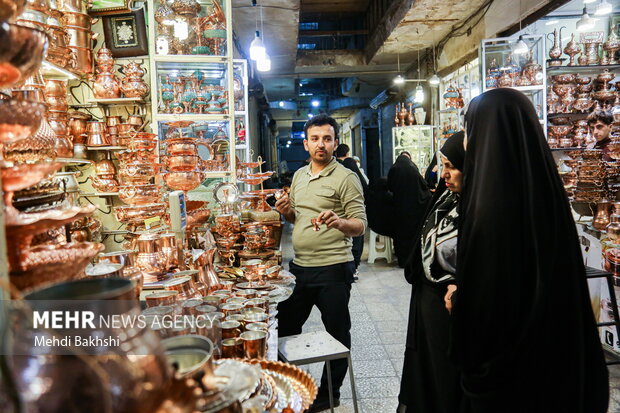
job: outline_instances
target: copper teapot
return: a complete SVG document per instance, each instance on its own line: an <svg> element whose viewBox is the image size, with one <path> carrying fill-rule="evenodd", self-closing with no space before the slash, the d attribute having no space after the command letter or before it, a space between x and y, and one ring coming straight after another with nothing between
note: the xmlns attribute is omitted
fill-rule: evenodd
<svg viewBox="0 0 620 413"><path fill-rule="evenodd" d="M119 81L113 73L109 71L100 71L95 77L93 88L93 92L96 99L106 99L119 98L121 95L121 90Z"/></svg>

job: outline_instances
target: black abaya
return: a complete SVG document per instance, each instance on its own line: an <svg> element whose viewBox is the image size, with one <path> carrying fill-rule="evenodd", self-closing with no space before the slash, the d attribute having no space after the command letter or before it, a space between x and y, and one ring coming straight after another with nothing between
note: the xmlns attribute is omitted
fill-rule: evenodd
<svg viewBox="0 0 620 413"><path fill-rule="evenodd" d="M566 195L534 108L525 95L511 89L497 89L485 93L472 101L466 116L468 142L461 199L457 273L458 295L453 311L452 355L462 371L466 400L473 413L547 413L551 412L605 413L608 405L608 376L591 306L580 247Z"/></svg>
<svg viewBox="0 0 620 413"><path fill-rule="evenodd" d="M406 346L399 398L399 403L406 406L406 412L458 413L462 405L462 392L460 386L460 375L448 356L450 341L451 317L445 307L444 298L448 287L454 281L432 282L427 279L422 262L422 249L421 242L423 229L421 224L420 230L416 232L415 242L405 270L405 277L413 286L409 311ZM461 168L464 151L462 144L464 134L461 132L448 139L445 156L457 167ZM428 222L441 203L443 193L447 190L442 178L432 199L430 208L424 213L424 221ZM431 266L433 276L439 277L437 266Z"/></svg>
<svg viewBox="0 0 620 413"><path fill-rule="evenodd" d="M388 188L392 192L395 210L394 222L395 221L393 238L395 253L397 257L399 266L404 267L413 245L415 234L423 217L430 199L430 193L424 179L416 166L407 155L399 155L388 173Z"/></svg>

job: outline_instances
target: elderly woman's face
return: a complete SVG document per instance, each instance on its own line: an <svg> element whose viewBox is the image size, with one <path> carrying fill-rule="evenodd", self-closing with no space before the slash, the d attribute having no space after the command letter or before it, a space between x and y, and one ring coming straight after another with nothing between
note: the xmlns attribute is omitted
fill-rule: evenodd
<svg viewBox="0 0 620 413"><path fill-rule="evenodd" d="M441 155L442 169L442 178L445 180L447 188L453 192L460 193L462 188L462 173L457 169L454 166L447 158Z"/></svg>

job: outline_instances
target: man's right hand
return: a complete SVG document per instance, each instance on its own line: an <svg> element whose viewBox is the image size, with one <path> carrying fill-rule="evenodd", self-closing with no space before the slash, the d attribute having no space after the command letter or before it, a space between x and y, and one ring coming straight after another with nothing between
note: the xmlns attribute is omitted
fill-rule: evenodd
<svg viewBox="0 0 620 413"><path fill-rule="evenodd" d="M286 192L281 198L276 201L275 205L275 209L285 217L287 221L292 222L294 221L294 211L292 207L290 199Z"/></svg>

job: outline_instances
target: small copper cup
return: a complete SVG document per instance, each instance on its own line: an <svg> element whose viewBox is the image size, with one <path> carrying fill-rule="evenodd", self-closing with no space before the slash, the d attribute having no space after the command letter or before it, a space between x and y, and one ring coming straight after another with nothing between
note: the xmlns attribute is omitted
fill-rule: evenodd
<svg viewBox="0 0 620 413"><path fill-rule="evenodd" d="M244 308L243 305L237 304L228 304L228 303L222 306L221 307L221 311L227 316L231 314L240 314L242 309Z"/></svg>
<svg viewBox="0 0 620 413"><path fill-rule="evenodd" d="M237 321L228 320L221 323L222 339L238 338L240 336L242 329L241 324Z"/></svg>
<svg viewBox="0 0 620 413"><path fill-rule="evenodd" d="M222 348L222 358L234 358L243 357L243 344L240 339L231 338L229 339L224 339L221 344Z"/></svg>
<svg viewBox="0 0 620 413"><path fill-rule="evenodd" d="M245 324L244 320L245 318L245 315L241 314L231 314L227 316L226 315L225 321L236 321L240 323L243 328Z"/></svg>
<svg viewBox="0 0 620 413"><path fill-rule="evenodd" d="M241 297L236 297L230 297L226 302L226 304L238 304L244 306L245 306L246 299Z"/></svg>
<svg viewBox="0 0 620 413"><path fill-rule="evenodd" d="M214 313L217 311L217 307L210 305L208 305L204 304L204 300L201 305L200 305L194 308L197 314L209 314ZM223 314L222 317L224 317Z"/></svg>
<svg viewBox="0 0 620 413"><path fill-rule="evenodd" d="M257 322L265 322L267 323L269 319L268 315L264 313L252 313L250 314L246 314L244 318L245 324L249 324Z"/></svg>
<svg viewBox="0 0 620 413"><path fill-rule="evenodd" d="M242 310L242 314L244 317L244 321L246 321L248 316L252 316L257 314L260 315L266 315L268 320L268 316L266 312L263 308L257 307L253 307L251 308L245 308Z"/></svg>
<svg viewBox="0 0 620 413"><path fill-rule="evenodd" d="M222 304L222 300L221 297L210 295L203 298L203 304L206 305L212 306L216 308L220 308L218 307Z"/></svg>
<svg viewBox="0 0 620 413"><path fill-rule="evenodd" d="M187 315L198 315L199 313L197 310L198 307L202 306L202 300L200 299L190 299L183 301L181 304L181 310L182 314Z"/></svg>
<svg viewBox="0 0 620 413"><path fill-rule="evenodd" d="M249 300L245 303L246 308L260 308L264 310L264 312L268 313L269 309L269 302L267 299L263 298L257 298Z"/></svg>
<svg viewBox="0 0 620 413"><path fill-rule="evenodd" d="M166 306L170 306L175 304L179 293L176 291L158 291L152 293L145 296L145 299L147 307Z"/></svg>
<svg viewBox="0 0 620 413"><path fill-rule="evenodd" d="M239 290L234 293L237 297L239 297L243 298L247 300L253 299L257 297L256 293L257 291L253 289L247 289L243 290Z"/></svg>
<svg viewBox="0 0 620 413"><path fill-rule="evenodd" d="M268 333L268 328L269 330L268 324L263 322L256 322L254 323L249 323L245 325L245 330L248 331L263 331Z"/></svg>
<svg viewBox="0 0 620 413"><path fill-rule="evenodd" d="M239 336L243 343L243 354L245 358L254 359L264 359L266 354L267 333L263 331L246 331Z"/></svg>
<svg viewBox="0 0 620 413"><path fill-rule="evenodd" d="M220 281L221 286L227 291L231 292L235 284L234 282L230 281Z"/></svg>

